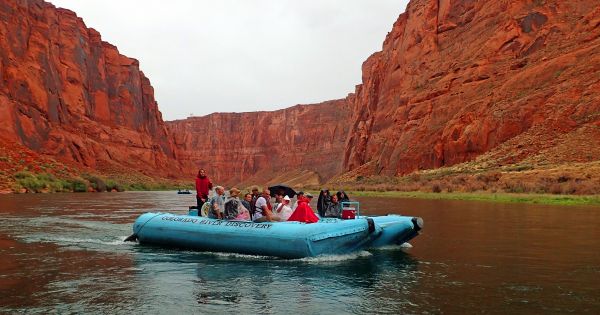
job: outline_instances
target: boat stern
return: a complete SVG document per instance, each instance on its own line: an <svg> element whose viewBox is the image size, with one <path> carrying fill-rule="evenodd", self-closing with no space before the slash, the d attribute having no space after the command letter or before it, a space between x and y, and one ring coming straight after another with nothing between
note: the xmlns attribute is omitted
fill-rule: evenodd
<svg viewBox="0 0 600 315"><path fill-rule="evenodd" d="M422 229L423 229L424 223L423 219L419 217L412 217L396 215L386 215L388 216L373 217L375 224L382 229L380 236L373 242L372 247L379 247L393 245L399 245L407 242L417 236Z"/></svg>

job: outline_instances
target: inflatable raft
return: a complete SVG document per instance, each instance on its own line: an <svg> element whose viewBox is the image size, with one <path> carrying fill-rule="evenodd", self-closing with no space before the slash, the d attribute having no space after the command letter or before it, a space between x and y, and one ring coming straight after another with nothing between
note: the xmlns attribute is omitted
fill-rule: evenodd
<svg viewBox="0 0 600 315"><path fill-rule="evenodd" d="M226 252L287 258L300 258L331 254L344 254L365 249L404 243L417 236L423 225L422 218L393 215L369 217L361 216L348 220L325 218L316 223L309 224L297 222L274 222L256 223L248 221L228 221L188 215L179 215L167 213L145 213L136 220L133 226L133 234L128 240L136 239L142 244L150 244L170 247L194 249L203 251Z"/></svg>

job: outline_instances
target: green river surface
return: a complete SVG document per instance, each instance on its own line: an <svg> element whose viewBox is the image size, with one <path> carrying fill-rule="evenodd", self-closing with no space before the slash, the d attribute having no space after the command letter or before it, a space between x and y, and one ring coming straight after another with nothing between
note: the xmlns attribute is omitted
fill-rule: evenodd
<svg viewBox="0 0 600 315"><path fill-rule="evenodd" d="M113 193L0 195L0 313L172 314L257 314L442 314L600 314L600 208L591 206L558 206L447 200L432 200L360 197L362 214L377 215L392 213L423 217L425 224L422 233L407 245L346 255L293 260L232 254L196 252L152 247L121 241L132 232L132 222L143 212L158 211L185 214L188 206L196 204L194 195L178 195L174 192L127 192Z"/></svg>

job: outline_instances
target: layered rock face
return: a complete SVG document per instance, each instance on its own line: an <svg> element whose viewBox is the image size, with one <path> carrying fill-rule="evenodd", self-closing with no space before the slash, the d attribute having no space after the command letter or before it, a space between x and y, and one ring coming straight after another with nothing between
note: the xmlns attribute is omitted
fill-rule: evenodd
<svg viewBox="0 0 600 315"><path fill-rule="evenodd" d="M0 122L0 135L4 140L20 143L37 152L88 167L102 170L114 167L139 170L153 175L174 176L180 173L175 157L175 150L170 139L153 95L153 89L149 81L140 70L138 61L119 54L117 48L101 40L100 33L86 27L82 20L71 11L55 8L52 4L36 0L19 1L8 0L0 2Z"/></svg>
<svg viewBox="0 0 600 315"><path fill-rule="evenodd" d="M294 177L302 177L296 184L318 184L341 172L346 137L350 126L349 98L310 105L299 105L281 110L268 112L228 113L217 113L201 117L194 117L183 120L167 122L168 127L175 140L175 144L178 149L177 154L187 173L193 176L201 166L207 169L211 178L220 183L256 183L260 184L275 180L288 182Z"/></svg>
<svg viewBox="0 0 600 315"><path fill-rule="evenodd" d="M344 160L345 170L364 170L368 174L397 175L469 161L486 152L498 152L489 155L488 162L499 165L513 163L538 155L537 163L600 160L587 150L600 142L600 2L585 0L478 1L472 0L412 0L384 41L382 51L373 54L363 65L363 84L357 87L352 116L353 124L348 137ZM546 159L543 152L562 152L559 147L576 147L578 154L566 154ZM564 145L570 139L579 139L578 146Z"/></svg>

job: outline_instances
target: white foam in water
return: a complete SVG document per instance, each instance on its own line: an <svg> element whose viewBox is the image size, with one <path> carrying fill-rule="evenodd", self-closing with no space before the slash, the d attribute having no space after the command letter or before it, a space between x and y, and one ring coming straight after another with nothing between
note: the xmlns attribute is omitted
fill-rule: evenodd
<svg viewBox="0 0 600 315"><path fill-rule="evenodd" d="M402 248L413 248L413 247L410 243L406 242L402 244L399 246Z"/></svg>
<svg viewBox="0 0 600 315"><path fill-rule="evenodd" d="M118 236L115 240L109 241L99 239L87 238L81 238L59 237L54 237L43 236L39 237L33 237L27 240L30 242L57 243L55 244L82 244L80 243L95 244L117 246L125 245L128 244L123 241L128 236Z"/></svg>
<svg viewBox="0 0 600 315"><path fill-rule="evenodd" d="M192 252L197 254L198 253L213 256L220 259L231 259L254 260L271 260L286 261L295 262L316 263L320 263L339 262L357 259L372 256L371 252L365 251L355 252L355 253L335 255L325 255L314 257L309 257L297 259L286 259L275 257L270 256L252 255L236 253L210 252Z"/></svg>
<svg viewBox="0 0 600 315"><path fill-rule="evenodd" d="M409 249L414 247L409 243L407 242L400 245L389 245L376 248L373 250L382 251L392 251L396 250Z"/></svg>
<svg viewBox="0 0 600 315"><path fill-rule="evenodd" d="M310 263L320 263L339 262L357 259L372 256L372 253L365 251L361 251L353 253L348 254L332 255L325 255L314 257L310 257L304 258L297 260L300 261Z"/></svg>
<svg viewBox="0 0 600 315"><path fill-rule="evenodd" d="M235 253L213 252L202 252L202 253L210 255L215 256L218 258L227 259L235 259L254 260L262 260L277 259L279 258L268 256L254 255Z"/></svg>

